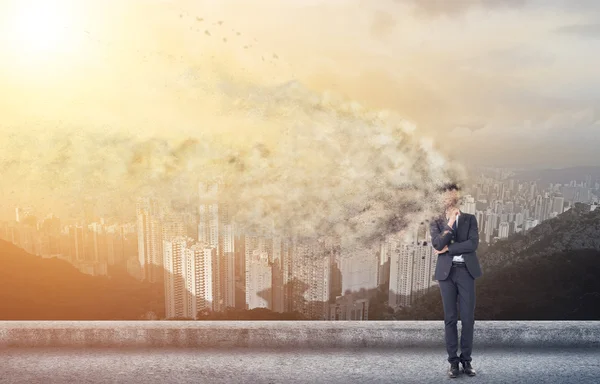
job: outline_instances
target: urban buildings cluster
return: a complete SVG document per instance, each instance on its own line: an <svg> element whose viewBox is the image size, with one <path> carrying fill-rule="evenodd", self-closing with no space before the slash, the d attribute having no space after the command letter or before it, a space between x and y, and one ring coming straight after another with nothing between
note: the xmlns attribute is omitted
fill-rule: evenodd
<svg viewBox="0 0 600 384"><path fill-rule="evenodd" d="M465 197L462 207L463 211L476 215L479 226L480 239L491 245L499 239L506 238L512 234L530 230L545 220L553 218L574 206L575 203L590 204L594 210L598 200L597 194L600 189L600 183L591 176L587 176L584 181L579 182L574 180L566 184L550 184L544 187L535 181L522 181L512 177L510 172L498 168L495 173L485 176L480 176L475 183L467 188L471 194Z"/></svg>
<svg viewBox="0 0 600 384"><path fill-rule="evenodd" d="M377 249L341 249L341 238L288 238L269 233L247 234L233 220L232 205L220 198L220 183L201 183L198 188L198 199L194 212L174 211L154 198L139 198L136 205L136 220L128 223L114 222L85 213L85 219L65 222L52 215L39 221L28 207L16 207L14 220L0 222L0 237L21 247L29 253L43 257L55 257L68 261L84 273L92 275L107 275L111 267L120 267L138 280L164 285L166 318L196 318L201 311L223 311L229 308L244 309L265 308L278 312L298 312L308 318L339 320L368 320L369 304L376 292L386 291L390 308L410 306L414 299L436 285L433 275L437 258L430 243L429 228L424 224L408 232L383 236ZM595 209L600 184L589 176L585 181L551 185L543 188L535 182L519 181L500 170L496 176L481 176L465 189L467 193L462 202L461 210L476 215L479 225L480 241L490 243L518 232L526 231L572 207L575 202L589 203Z"/></svg>

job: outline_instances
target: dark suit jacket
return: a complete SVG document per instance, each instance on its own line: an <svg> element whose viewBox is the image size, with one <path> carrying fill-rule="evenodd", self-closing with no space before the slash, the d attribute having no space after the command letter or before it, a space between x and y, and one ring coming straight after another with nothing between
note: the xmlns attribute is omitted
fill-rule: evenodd
<svg viewBox="0 0 600 384"><path fill-rule="evenodd" d="M430 225L430 230L433 247L438 251L448 245L448 251L438 255L438 258L434 276L434 280L444 280L449 277L453 257L462 254L468 271L474 279L481 276L482 272L476 252L479 243L478 224L475 216L461 211L459 217L457 225L457 233L454 234L451 227L447 225L447 221L444 217L440 217L433 220ZM449 232L444 234L447 229Z"/></svg>

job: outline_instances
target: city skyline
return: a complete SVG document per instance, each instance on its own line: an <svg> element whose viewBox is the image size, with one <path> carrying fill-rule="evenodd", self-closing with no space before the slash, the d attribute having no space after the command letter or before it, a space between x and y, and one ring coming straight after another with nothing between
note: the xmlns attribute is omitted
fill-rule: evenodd
<svg viewBox="0 0 600 384"><path fill-rule="evenodd" d="M176 213L152 199L138 197L137 219L131 222L107 221L90 213L90 221L74 224L62 224L57 216L31 221L33 212L26 207L15 207L15 221L0 223L0 237L22 247L30 253L43 257L57 257L73 264L83 273L106 277L111 266L121 265L137 280L165 285L165 317L170 318L194 318L203 310L222 312L229 308L246 309L262 308L282 313L297 312L308 318L367 320L370 302L375 292L383 287L389 294L387 305L391 308L410 307L413 301L437 284L433 279L436 258L425 225L408 226L415 230L382 237L376 249L343 247L343 238L293 239L270 233L259 235L242 233L231 219L230 205L218 197L224 192L221 185L200 184L198 188L197 214ZM482 174L472 184L465 186L465 194L461 202L461 211L475 215L479 223L481 241L487 246L520 232L528 232L542 222L555 217L579 203L590 204L590 210L597 209L600 179L586 176L584 180L545 186L515 178L508 171L499 171L496 177Z"/></svg>

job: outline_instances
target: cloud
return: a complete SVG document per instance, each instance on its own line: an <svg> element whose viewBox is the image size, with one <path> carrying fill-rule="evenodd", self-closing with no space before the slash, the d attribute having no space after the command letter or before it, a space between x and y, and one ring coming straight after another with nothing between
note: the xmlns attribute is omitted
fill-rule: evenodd
<svg viewBox="0 0 600 384"><path fill-rule="evenodd" d="M376 38L384 38L388 36L393 30L397 23L396 19L391 13L380 10L376 10L374 14L372 23L370 31L372 36Z"/></svg>
<svg viewBox="0 0 600 384"><path fill-rule="evenodd" d="M529 0L443 0L396 0L396 3L409 5L413 6L418 15L431 16L435 17L444 15L451 16L460 14L473 9L496 9L520 7L526 4Z"/></svg>
<svg viewBox="0 0 600 384"><path fill-rule="evenodd" d="M598 144L597 136L599 116L598 110L591 108L573 108L572 110L557 112L535 120L524 120L517 124L505 125L494 123L488 124L480 130L474 131L459 127L451 131L450 136L466 150L451 157L458 160L475 162L487 165L494 165L500 157L505 165L544 167L561 167L581 165L595 165L600 164L600 153L595 149Z"/></svg>
<svg viewBox="0 0 600 384"><path fill-rule="evenodd" d="M404 197L379 197L365 179L389 181L398 169L416 170L400 177L409 183L436 172L429 164L419 170L418 159L432 160L444 173L456 167L443 156L454 156L456 145L469 147L467 162L586 162L598 155L597 123L588 123L568 114L597 104L599 98L589 90L600 89L593 72L599 56L585 39L558 39L554 29L582 19L553 12L489 12L485 17L451 18L424 18L370 1L341 1L277 2L217 2L153 2L117 2L119 9L91 16L96 24L88 28L93 38L81 53L58 66L50 59L42 72L35 67L15 68L8 59L1 63L0 80L4 85L0 100L3 116L0 164L5 190L20 190L23 200L56 195L68 202L93 192L112 194L125 201L140 191L155 190L161 195L194 193L195 178L226 171L235 176L239 166L252 176L237 187L248 195L239 201L256 210L243 213L259 222L275 217L281 220L293 218L315 228L327 224L321 213L350 222L356 216L343 214L335 205L324 205L329 198L357 209L361 195L374 199L375 228L391 217L385 209L401 207ZM398 139L400 123L388 117L374 123L370 118L383 110L419 125L413 136L405 142L419 148L420 135L435 137L435 145L423 153L376 142L383 137ZM504 1L430 2L404 1L431 15L455 15L470 9L503 9ZM344 165L334 155L342 142L355 152ZM518 134L525 120L531 120L537 136ZM564 141L575 145L577 134L586 139L565 153ZM272 178L290 171L287 184ZM347 179L331 186L335 174L347 175ZM558 114L565 114L551 125L543 124ZM340 193L341 186L354 191L347 196ZM508 2L508 6L519 7L526 2ZM318 195L320 190L332 190L329 196ZM578 129L568 135L570 124ZM409 206L410 213L423 206ZM252 201L268 195L257 205Z"/></svg>
<svg viewBox="0 0 600 384"><path fill-rule="evenodd" d="M579 24L567 25L556 29L555 31L560 34L569 35L577 37L597 39L600 38L600 22L595 24Z"/></svg>

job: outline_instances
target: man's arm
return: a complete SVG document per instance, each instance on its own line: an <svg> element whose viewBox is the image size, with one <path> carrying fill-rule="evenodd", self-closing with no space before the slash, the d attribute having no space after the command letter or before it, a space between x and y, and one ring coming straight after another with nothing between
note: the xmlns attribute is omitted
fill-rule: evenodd
<svg viewBox="0 0 600 384"><path fill-rule="evenodd" d="M435 250L441 251L445 246L449 245L450 241L453 236L452 228L446 223L444 227L443 231L440 231L436 220L432 220L430 224L430 232L433 246Z"/></svg>
<svg viewBox="0 0 600 384"><path fill-rule="evenodd" d="M454 242L448 246L449 254L452 255L458 255L468 253L475 252L479 244L478 227L477 219L474 215L470 215L470 228L468 234L467 240L462 242Z"/></svg>

